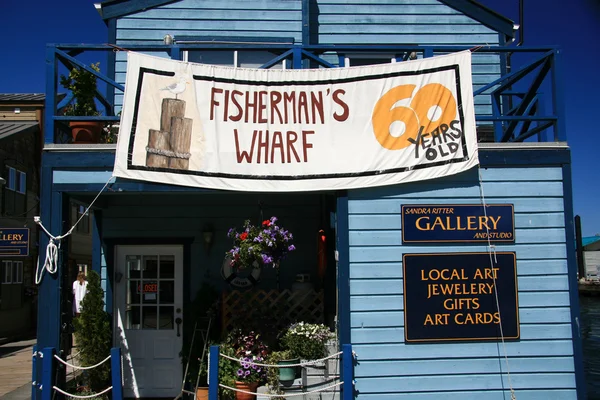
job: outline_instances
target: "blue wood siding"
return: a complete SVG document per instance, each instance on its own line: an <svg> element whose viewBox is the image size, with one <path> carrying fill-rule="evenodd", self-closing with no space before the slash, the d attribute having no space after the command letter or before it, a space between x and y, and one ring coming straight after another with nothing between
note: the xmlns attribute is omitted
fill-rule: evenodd
<svg viewBox="0 0 600 400"><path fill-rule="evenodd" d="M215 0L184 0L144 11L117 20L117 41L121 43L142 43L152 41L162 41L165 34L171 35L255 37L294 37L297 42L301 41L302 0L237 0L233 2L226 2Z"/></svg>
<svg viewBox="0 0 600 400"><path fill-rule="evenodd" d="M434 45L447 44L458 45L487 44L498 43L499 37L497 32L468 17L436 0L378 0L367 2L359 0L317 0L316 5L310 8L311 20L317 20L319 25L317 36L319 44L358 44Z"/></svg>
<svg viewBox="0 0 600 400"><path fill-rule="evenodd" d="M509 386L502 343L484 343L404 344L404 317L402 255L408 253L487 251L486 246L453 244L424 246L401 245L401 204L481 204L477 169L453 177L426 182L349 192L349 215L351 340L358 357L356 372L359 399L391 398L398 399L504 399ZM519 399L576 399L565 231L562 174L560 167L533 168L488 168L481 171L486 203L514 203L516 243L510 245L498 244L497 251L516 251L521 331L520 341L506 343L511 380Z"/></svg>

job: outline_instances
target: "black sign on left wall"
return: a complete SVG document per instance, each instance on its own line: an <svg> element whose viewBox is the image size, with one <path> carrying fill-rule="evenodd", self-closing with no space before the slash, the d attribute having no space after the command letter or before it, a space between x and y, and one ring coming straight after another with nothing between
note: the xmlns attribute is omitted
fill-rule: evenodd
<svg viewBox="0 0 600 400"><path fill-rule="evenodd" d="M516 268L516 256L514 252L498 252L490 258L490 253L477 253L404 254L403 258L404 294L405 342L501 340L502 335L507 340L520 338Z"/></svg>

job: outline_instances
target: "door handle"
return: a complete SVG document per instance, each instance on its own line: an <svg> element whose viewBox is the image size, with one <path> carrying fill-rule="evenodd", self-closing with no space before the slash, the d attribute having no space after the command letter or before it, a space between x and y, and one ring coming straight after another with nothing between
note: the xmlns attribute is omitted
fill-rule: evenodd
<svg viewBox="0 0 600 400"><path fill-rule="evenodd" d="M177 336L179 337L181 336L180 331L180 326L182 322L182 320L179 316L175 321L177 325Z"/></svg>

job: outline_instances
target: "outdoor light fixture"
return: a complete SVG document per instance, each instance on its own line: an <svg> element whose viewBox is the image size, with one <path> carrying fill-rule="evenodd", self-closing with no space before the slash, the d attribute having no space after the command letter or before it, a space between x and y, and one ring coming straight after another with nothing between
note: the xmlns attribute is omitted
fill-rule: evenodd
<svg viewBox="0 0 600 400"><path fill-rule="evenodd" d="M163 39L164 44L167 45L172 45L173 43L173 37L171 35L167 34L166 34Z"/></svg>
<svg viewBox="0 0 600 400"><path fill-rule="evenodd" d="M209 254L213 243L214 233L214 228L209 224L207 225L206 225L203 231L203 237L205 248L206 253Z"/></svg>

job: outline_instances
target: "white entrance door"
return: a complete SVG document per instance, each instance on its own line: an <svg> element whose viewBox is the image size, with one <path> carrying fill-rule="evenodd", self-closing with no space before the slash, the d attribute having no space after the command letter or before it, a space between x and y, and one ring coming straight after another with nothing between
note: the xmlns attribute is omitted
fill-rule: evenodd
<svg viewBox="0 0 600 400"><path fill-rule="evenodd" d="M183 326L182 321L182 306L183 250L181 246L118 246L116 252L115 291L115 303L117 307L115 314L115 342L122 347L123 358L124 396L137 398L144 397L176 397L181 389L182 375L182 367L179 355L182 345Z"/></svg>

